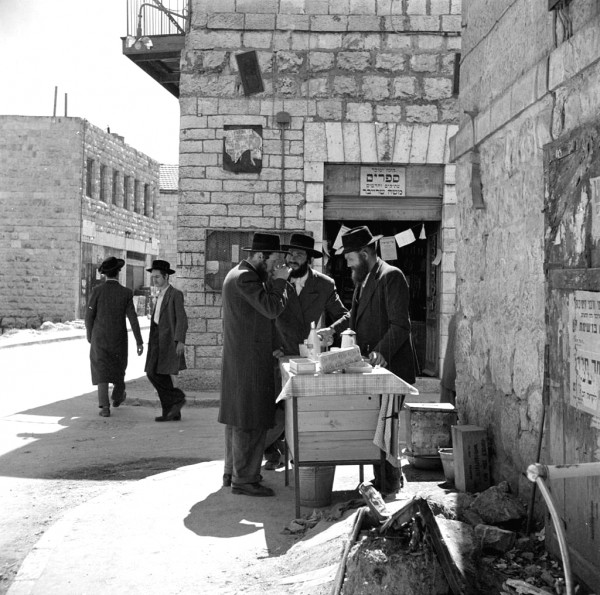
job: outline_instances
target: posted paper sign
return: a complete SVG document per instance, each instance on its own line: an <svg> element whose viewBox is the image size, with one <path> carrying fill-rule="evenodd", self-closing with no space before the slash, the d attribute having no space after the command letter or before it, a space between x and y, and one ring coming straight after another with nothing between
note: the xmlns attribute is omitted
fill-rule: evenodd
<svg viewBox="0 0 600 595"><path fill-rule="evenodd" d="M570 337L570 375L571 387L570 404L580 410L596 416L600 416L600 292L576 291L569 297Z"/></svg>
<svg viewBox="0 0 600 595"><path fill-rule="evenodd" d="M396 242L394 237L384 237L379 241L381 257L384 261L390 261L397 260Z"/></svg>

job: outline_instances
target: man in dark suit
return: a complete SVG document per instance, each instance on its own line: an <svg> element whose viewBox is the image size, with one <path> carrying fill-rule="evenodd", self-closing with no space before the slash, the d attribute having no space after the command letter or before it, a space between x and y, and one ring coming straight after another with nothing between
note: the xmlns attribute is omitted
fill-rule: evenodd
<svg viewBox="0 0 600 595"><path fill-rule="evenodd" d="M136 341L138 355L143 354L143 342L138 321L133 303L133 294L131 290L119 284L118 279L119 272L125 264L124 260L113 256L105 260L97 270L106 277L106 282L94 288L90 297L85 320L87 339L91 346L90 355L92 383L98 386L98 397L101 417L110 417L110 407L108 389L109 382L113 384L112 399L114 408L119 407L126 397L124 377L128 361L128 335L126 325L126 317L129 321Z"/></svg>
<svg viewBox="0 0 600 595"><path fill-rule="evenodd" d="M291 270L288 281L294 287L289 292L288 302L282 314L275 319L275 357L300 355L299 346L308 338L313 321L319 330L325 322L325 316L328 323L326 343L331 344L336 333L340 333L348 327L350 314L339 298L333 279L315 270L311 266L315 258L322 258L322 253L314 249L314 237L297 233L291 236L290 243L281 247L288 251L286 261ZM284 415L283 408L278 406L276 414L276 426L267 433L265 456L267 460L265 467L266 471L275 469L280 465L283 448L280 437L284 427Z"/></svg>
<svg viewBox="0 0 600 595"><path fill-rule="evenodd" d="M377 256L376 243L382 236L373 237L367 226L352 228L342 236L343 252L348 265L352 270L352 276L355 286L352 304L350 326L356 333L356 338L362 354L369 358L370 364L385 367L397 376L410 384L415 382L415 371L409 312L409 288L405 277L401 270L388 264ZM374 466L375 479L374 486L380 491L387 494L395 492L401 487L401 474L398 468L386 462L386 485L381 485L381 471L379 465Z"/></svg>
<svg viewBox="0 0 600 595"><path fill-rule="evenodd" d="M155 260L149 270L152 284L159 289L152 315L145 371L149 380L157 391L162 406L162 415L155 418L156 422L175 421L181 420L181 409L185 403L185 393L175 385L174 378L180 371L186 369L185 352L185 344L188 322L184 306L184 297L182 292L171 285L168 278L175 273L169 262L162 260Z"/></svg>
<svg viewBox="0 0 600 595"><path fill-rule="evenodd" d="M284 264L279 236L273 234L255 233L251 247L241 249L250 252L249 257L230 270L224 281L222 291L223 317L223 347L220 407L218 421L225 424L225 459L223 485L232 487L232 493L253 496L274 496L273 490L261 484L260 471L267 429L273 427L275 412L272 335L272 322L284 309L287 301L289 268ZM271 283L266 285L269 272L273 272Z"/></svg>

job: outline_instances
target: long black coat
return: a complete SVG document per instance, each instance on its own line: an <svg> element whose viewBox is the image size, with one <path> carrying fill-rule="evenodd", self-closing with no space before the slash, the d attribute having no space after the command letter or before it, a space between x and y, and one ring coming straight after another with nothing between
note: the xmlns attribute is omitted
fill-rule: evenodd
<svg viewBox="0 0 600 595"><path fill-rule="evenodd" d="M128 318L135 338L138 345L143 343L139 325L133 302L133 294L131 290L121 285L115 280L108 280L104 283L95 287L91 294L85 320L87 339L91 345L90 352L92 383L95 385L106 382L113 382L123 380L128 362L128 335L126 325L126 317Z"/></svg>
<svg viewBox="0 0 600 595"><path fill-rule="evenodd" d="M380 352L388 363L386 368L405 381L412 384L415 380L415 369L411 335L411 325L409 315L409 288L405 277L401 270L378 258L376 263L370 272L367 282L357 303L358 285L355 290L352 307L350 327L356 332L356 338L362 354L366 356L371 351Z"/></svg>
<svg viewBox="0 0 600 595"><path fill-rule="evenodd" d="M285 355L299 355L299 347L309 335L312 322L318 323L320 317L325 312L335 321L330 325L338 334L348 327L350 314L341 301L337 293L334 280L327 276L314 270L309 267L307 280L299 296L296 293L294 286L288 287L289 300L286 307L282 314L276 318L275 323L276 334L274 347L283 349Z"/></svg>
<svg viewBox="0 0 600 595"><path fill-rule="evenodd" d="M225 278L222 291L223 319L223 349L219 422L248 430L255 429L267 429L273 427L275 411L274 361L272 345L272 322L284 309L288 298L287 283L284 279L274 280L267 287L253 266L244 260L231 270Z"/></svg>

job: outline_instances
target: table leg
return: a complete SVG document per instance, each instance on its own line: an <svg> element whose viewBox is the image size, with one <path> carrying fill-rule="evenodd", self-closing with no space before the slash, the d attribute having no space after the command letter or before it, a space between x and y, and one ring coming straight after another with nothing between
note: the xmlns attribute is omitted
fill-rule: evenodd
<svg viewBox="0 0 600 595"><path fill-rule="evenodd" d="M284 437L284 457L285 469L284 476L285 480L284 484L286 487L289 486L289 453L287 439L288 438Z"/></svg>
<svg viewBox="0 0 600 595"><path fill-rule="evenodd" d="M295 510L296 518L300 518L300 502L299 469L300 460L298 428L298 411L297 398L292 396L293 402L293 435L294 449L294 459L293 463L294 467Z"/></svg>

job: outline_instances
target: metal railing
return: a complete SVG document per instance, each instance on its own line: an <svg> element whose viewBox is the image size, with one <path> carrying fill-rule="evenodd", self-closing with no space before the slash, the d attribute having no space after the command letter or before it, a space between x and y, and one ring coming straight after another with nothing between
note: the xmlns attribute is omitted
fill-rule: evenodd
<svg viewBox="0 0 600 595"><path fill-rule="evenodd" d="M189 29L189 14L190 0L127 0L127 36L133 36L137 38L144 36L173 35L184 35Z"/></svg>

